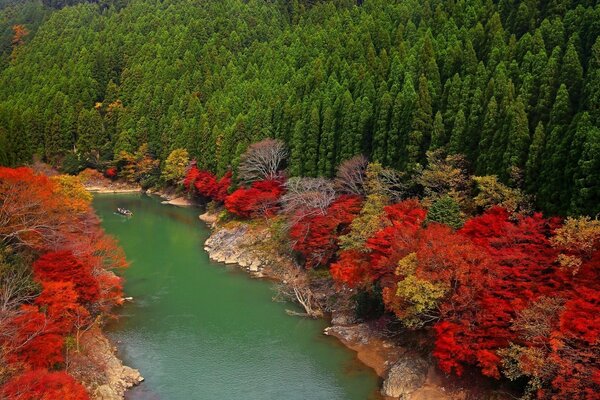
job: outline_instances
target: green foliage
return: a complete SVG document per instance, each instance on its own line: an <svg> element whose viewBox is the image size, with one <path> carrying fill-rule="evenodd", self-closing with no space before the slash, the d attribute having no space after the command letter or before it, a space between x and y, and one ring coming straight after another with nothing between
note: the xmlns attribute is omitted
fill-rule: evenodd
<svg viewBox="0 0 600 400"><path fill-rule="evenodd" d="M579 196L587 171L597 182L598 172L591 169L590 129L600 124L600 25L600 6L591 1L553 2L550 7L538 2L486 2L479 0L464 3L371 0L363 2L293 2L164 0L107 1L98 3L23 0L1 7L0 28L0 163L13 165L29 162L35 153L54 164L76 149L86 164L95 166L147 143L150 152L164 164L172 149L184 148L199 165L221 174L237 164L248 144L270 137L283 140L290 150L289 175L331 176L340 162L360 153L388 168L412 169L424 164L426 151L445 147L448 152L464 154L473 173L497 176L504 183L512 183L510 171L517 166L536 177L525 176L526 187L547 211L562 213L578 211L600 212L591 195ZM29 33L12 61L12 27L22 23ZM587 128L578 128L578 122L587 111L589 117ZM578 151L570 152L569 143L578 136ZM544 126L544 135L534 133L538 126Z"/></svg>
<svg viewBox="0 0 600 400"><path fill-rule="evenodd" d="M433 202L427 213L427 222L436 222L445 224L455 229L459 229L463 224L464 221L462 215L458 202L448 195L446 195L439 198Z"/></svg>
<svg viewBox="0 0 600 400"><path fill-rule="evenodd" d="M355 309L356 316L360 319L375 319L383 315L385 308L382 296L382 288L377 284L368 290L359 290L357 294L353 298L356 304Z"/></svg>

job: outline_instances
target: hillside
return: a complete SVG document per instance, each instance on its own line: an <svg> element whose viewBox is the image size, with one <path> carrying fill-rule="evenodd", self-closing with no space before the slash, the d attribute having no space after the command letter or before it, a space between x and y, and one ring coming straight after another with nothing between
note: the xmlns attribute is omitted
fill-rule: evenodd
<svg viewBox="0 0 600 400"><path fill-rule="evenodd" d="M93 166L112 159L121 150L133 151L146 141L151 152L163 161L173 148L186 147L202 166L223 173L251 143L266 137L282 138L291 148L290 174L331 176L338 163L360 152L385 165L409 171L425 164L426 151L445 146L452 153L465 154L473 173L496 175L505 183L520 186L537 195L538 205L549 213L597 213L600 202L598 179L600 152L600 7L593 1L456 1L364 1L360 7L352 1L323 2L310 6L307 2L249 1L134 0L125 4L81 4L52 12L33 36L17 46L0 76L0 163L12 165L26 162L34 155L56 163L75 151L80 162Z"/></svg>

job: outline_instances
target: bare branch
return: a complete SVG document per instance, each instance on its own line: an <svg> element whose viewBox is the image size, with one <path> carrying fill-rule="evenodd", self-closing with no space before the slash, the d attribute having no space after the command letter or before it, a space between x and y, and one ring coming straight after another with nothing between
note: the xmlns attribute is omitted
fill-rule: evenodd
<svg viewBox="0 0 600 400"><path fill-rule="evenodd" d="M287 151L285 145L282 141L275 139L266 139L249 146L245 153L241 155L238 171L238 176L241 181L247 184L260 180L277 179L281 175L280 171L287 156Z"/></svg>
<svg viewBox="0 0 600 400"><path fill-rule="evenodd" d="M336 194L332 182L323 178L303 178L295 177L288 180L285 185L286 189L286 194L282 197L283 211L294 219L301 219L310 215L324 215L330 204L335 200Z"/></svg>
<svg viewBox="0 0 600 400"><path fill-rule="evenodd" d="M363 155L357 155L341 163L337 170L336 177L334 181L336 190L341 193L348 194L353 194L361 196L365 196L366 192L364 185L365 183L366 172L368 161Z"/></svg>

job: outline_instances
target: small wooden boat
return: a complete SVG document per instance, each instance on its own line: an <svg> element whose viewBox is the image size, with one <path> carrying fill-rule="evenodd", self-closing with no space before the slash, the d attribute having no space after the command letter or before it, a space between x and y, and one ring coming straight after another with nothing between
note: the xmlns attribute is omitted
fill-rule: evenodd
<svg viewBox="0 0 600 400"><path fill-rule="evenodd" d="M128 216L132 216L133 214L133 212L127 209L123 208L117 208L117 213L121 215Z"/></svg>

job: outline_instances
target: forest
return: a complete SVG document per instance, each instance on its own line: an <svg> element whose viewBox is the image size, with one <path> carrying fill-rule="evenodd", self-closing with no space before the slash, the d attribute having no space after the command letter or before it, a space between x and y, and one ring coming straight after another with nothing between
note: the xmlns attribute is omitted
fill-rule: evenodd
<svg viewBox="0 0 600 400"><path fill-rule="evenodd" d="M80 351L80 341L83 335L94 327L100 326L110 317L113 306L122 303L121 279L112 272L127 266L125 255L114 239L104 233L91 207L91 196L76 177L65 175L49 176L26 167L13 169L0 166L0 354L2 362L0 369L0 397L4 399L37 400L43 399L88 400L89 396L82 382L89 381L105 367L99 358L86 368L80 368L82 358L88 357Z"/></svg>
<svg viewBox="0 0 600 400"><path fill-rule="evenodd" d="M536 207L553 215L595 215L600 211L599 166L600 70L600 6L591 0L416 1L342 0L320 2L251 0L201 1L184 0L83 3L72 6L25 0L7 3L2 9L2 60L0 70L0 164L19 165L35 157L63 167L64 172L75 173L86 167L104 169L123 152L133 153L145 142L151 155L163 163L173 149L186 148L202 167L222 174L239 163L239 157L249 144L270 137L283 140L290 149L289 175L331 177L340 163L359 153L386 166L412 173L427 165L426 152L441 149L464 156L470 173L497 176L501 182L535 196Z"/></svg>
<svg viewBox="0 0 600 400"><path fill-rule="evenodd" d="M39 399L42 386L81 399L88 398L80 378L64 372L81 333L110 313L121 296L120 281L110 271L127 265L118 245L101 231L80 178L99 176L148 188L174 187L203 202L223 220L263 224L277 237L279 251L289 254L307 276L325 276L334 288L356 290L355 308L362 319L382 321L396 331L425 333L428 347L442 372L459 376L474 370L488 378L513 382L524 399L596 399L600 389L600 108L600 6L593 0L310 1L256 0L195 1L191 0L70 1L4 0L0 4L0 166L0 232L0 293L15 293L0 299L0 343L6 368L0 370L1 394L10 398L26 388L26 399ZM23 166L43 161L65 174L49 177Z"/></svg>
<svg viewBox="0 0 600 400"><path fill-rule="evenodd" d="M325 272L339 292L334 296L343 296L343 287L358 290L354 300L355 312L364 320L377 320L393 332L425 332L430 335L427 346L442 371L460 376L473 368L491 378L515 381L524 399L595 399L600 391L600 291L600 221L589 217L547 218L533 210L528 196L499 182L495 176L473 176L466 171L463 157L428 152L428 167L407 179L399 172L358 156L342 162L333 179L318 177L287 177L283 168L288 154L283 141L267 139L251 145L240 157L235 190L230 171L220 178L196 165L179 169L178 176L191 194L212 202L211 209L220 211L220 221L247 220L266 225L276 239L278 251L291 254L299 269L314 273ZM167 162L172 172L177 165L184 165L185 153L178 152ZM311 297L310 285L293 287L306 293L298 299Z"/></svg>

